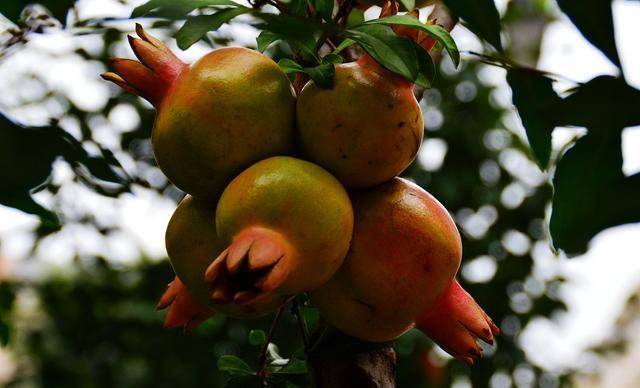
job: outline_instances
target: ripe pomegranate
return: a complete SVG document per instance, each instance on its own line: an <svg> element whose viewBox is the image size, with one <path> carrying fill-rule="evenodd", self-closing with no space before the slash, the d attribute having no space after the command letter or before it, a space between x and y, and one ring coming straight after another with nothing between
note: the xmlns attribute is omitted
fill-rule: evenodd
<svg viewBox="0 0 640 388"><path fill-rule="evenodd" d="M194 304L201 306L201 310L206 310L207 305L217 312L238 318L253 318L265 315L276 310L285 300L282 296L266 294L248 303L236 304L232 299L211 301L211 293L204 279L204 274L207 267L225 248L216 232L215 221L215 203L198 199L187 195L181 202L172 216L168 225L165 237L166 248L173 268L179 281L184 284L184 292L188 292ZM171 285L165 294L171 294L183 289ZM167 320L172 315L168 313Z"/></svg>
<svg viewBox="0 0 640 388"><path fill-rule="evenodd" d="M216 210L216 227L219 238L227 247L208 268L205 275L215 301L233 300L239 304L250 302L264 294L291 295L314 289L328 280L342 263L349 247L353 226L353 212L349 198L341 184L330 174L315 164L290 157L273 157L257 163L247 169L231 182L222 194Z"/></svg>
<svg viewBox="0 0 640 388"><path fill-rule="evenodd" d="M468 307L475 304L469 296L462 306L455 303L460 292L456 288L454 297L448 298L461 258L462 250L460 237L455 225L448 212L435 198L418 186L400 178L396 178L377 187L353 192L351 198L355 214L354 234L350 250L342 266L328 282L310 294L313 302L327 321L340 330L355 337L370 341L385 341L394 339L413 327L418 316L421 327L455 355L463 354L458 345L466 341L457 338L465 334L455 328L438 330L438 324L431 323L435 317L442 323L461 321L461 325L475 327L477 312ZM481 330L479 337L487 341L492 339ZM440 336L443 330L455 337Z"/></svg>
<svg viewBox="0 0 640 388"><path fill-rule="evenodd" d="M345 186L356 188L367 187L382 183L400 174L415 158L423 140L423 115L413 92L413 83L383 67L368 54L364 54L358 61L335 66L334 86L330 89L319 88L310 80L302 89L297 101L297 124L299 145L305 157L332 172ZM399 26L395 31L431 48L434 41L414 29ZM397 13L397 3L387 3L380 16L387 16ZM417 10L409 15L417 17Z"/></svg>
<svg viewBox="0 0 640 388"><path fill-rule="evenodd" d="M288 79L275 62L259 53L245 48L233 47L214 50L190 66L182 62L160 41L145 32L139 24L136 29L139 39L129 37L130 45L140 62L127 59L113 59L115 71L102 74L103 78L117 84L127 91L140 95L152 103L158 112L152 133L152 140L155 157L161 169L177 187L197 197L209 199L216 199L229 181L246 167L266 157L288 153L292 150L295 102L292 87Z"/></svg>
<svg viewBox="0 0 640 388"><path fill-rule="evenodd" d="M305 85L299 96L297 104L297 121L300 147L306 157L329 170L347 187L367 187L382 183L401 173L414 159L421 145L423 137L423 118L419 104L414 96L411 82L384 68L365 53L358 61L335 66L334 85L332 89L324 89L317 86L311 81Z"/></svg>

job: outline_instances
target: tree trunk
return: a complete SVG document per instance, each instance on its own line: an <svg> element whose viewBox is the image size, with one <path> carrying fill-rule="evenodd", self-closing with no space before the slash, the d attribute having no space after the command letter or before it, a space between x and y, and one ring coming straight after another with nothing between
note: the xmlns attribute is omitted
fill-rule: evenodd
<svg viewBox="0 0 640 388"><path fill-rule="evenodd" d="M349 354L339 353L315 355L308 359L313 369L313 377L317 388L395 388L396 353L391 346L361 353Z"/></svg>

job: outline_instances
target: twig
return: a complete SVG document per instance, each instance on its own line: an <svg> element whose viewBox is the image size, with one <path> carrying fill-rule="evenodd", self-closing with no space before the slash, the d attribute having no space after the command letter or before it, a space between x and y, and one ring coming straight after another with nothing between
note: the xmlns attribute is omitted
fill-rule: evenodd
<svg viewBox="0 0 640 388"><path fill-rule="evenodd" d="M265 342L258 356L258 364L259 368L257 374L260 379L262 385L264 384L266 376L266 357L269 345L273 336L275 329L286 306L295 297L291 297L284 302L277 311L275 316L268 331Z"/></svg>
<svg viewBox="0 0 640 388"><path fill-rule="evenodd" d="M294 299L291 306L291 312L295 317L298 323L299 328L301 333L306 354L309 350L309 340L308 329L304 320L301 314L300 309L299 303L297 299Z"/></svg>

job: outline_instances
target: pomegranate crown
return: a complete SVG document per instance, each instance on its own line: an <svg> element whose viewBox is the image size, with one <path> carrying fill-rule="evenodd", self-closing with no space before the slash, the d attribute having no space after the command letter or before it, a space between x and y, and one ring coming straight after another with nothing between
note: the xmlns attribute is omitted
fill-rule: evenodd
<svg viewBox="0 0 640 388"><path fill-rule="evenodd" d="M140 24L136 24L136 32L139 38L128 35L129 43L139 61L121 58L111 58L111 64L115 71L103 73L101 77L116 84L126 91L141 96L156 106L160 103L166 92L188 65L183 62L165 45L158 39L148 34Z"/></svg>

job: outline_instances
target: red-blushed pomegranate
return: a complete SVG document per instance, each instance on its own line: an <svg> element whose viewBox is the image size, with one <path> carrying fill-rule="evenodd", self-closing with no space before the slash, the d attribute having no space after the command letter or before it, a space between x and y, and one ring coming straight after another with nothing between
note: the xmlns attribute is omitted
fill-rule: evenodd
<svg viewBox="0 0 640 388"><path fill-rule="evenodd" d="M311 81L304 86L298 97L296 115L299 146L305 158L322 166L332 173L346 186L352 188L370 187L385 182L401 173L413 161L423 141L423 117L420 106L413 93L413 83L383 67L366 53L357 61L336 66L332 89L323 89ZM426 48L431 48L433 41L414 29L396 27L396 32L418 42ZM387 16L397 13L397 3L387 3L380 16ZM417 17L417 9L411 16Z"/></svg>
<svg viewBox="0 0 640 388"><path fill-rule="evenodd" d="M414 159L421 145L423 137L423 116L419 105L413 93L413 84L400 76L382 67L368 55L364 55L358 61L335 66L334 86L330 89L319 88L311 80L302 90L297 101L297 121L299 145L305 157L331 171L346 187L367 187L382 183L401 173Z"/></svg>
<svg viewBox="0 0 640 388"><path fill-rule="evenodd" d="M204 279L205 268L225 249L217 235L215 225L215 203L198 199L187 195L180 203L172 216L168 225L165 237L166 248L176 277L160 300L159 308L169 308L165 323L168 328L183 326L187 329L192 329L211 315L213 311L238 318L255 318L274 311L286 300L281 296L266 293L250 302L239 304L234 303L233 299L222 301L211 301L211 293Z"/></svg>
<svg viewBox="0 0 640 388"><path fill-rule="evenodd" d="M264 294L291 295L314 289L328 280L341 264L349 248L353 227L353 211L348 195L340 183L330 174L316 164L289 157L273 157L257 163L243 172L230 183L221 196L216 211L216 223L217 233L222 243L228 246L207 269L206 278L214 300L225 301L233 299L238 304L247 303Z"/></svg>
<svg viewBox="0 0 640 388"><path fill-rule="evenodd" d="M310 293L313 304L317 306L326 321L347 334L368 341L386 341L394 339L415 326L417 317L421 317L421 325L429 334L434 332L438 340L446 344L455 344L448 348L458 357L461 353L455 339L440 338L437 331L428 325L434 314L443 322L462 320L462 326L471 314L463 314L472 303L452 308L441 300L451 287L461 260L462 250L460 237L455 225L448 212L435 198L418 186L399 177L376 187L352 192L351 198L354 209L354 232L351 248L341 267L327 283ZM461 332L450 329L449 334L461 336ZM490 336L481 336L488 340Z"/></svg>
<svg viewBox="0 0 640 388"><path fill-rule="evenodd" d="M140 62L126 59L113 59L114 71L103 74L104 78L117 84L127 91L140 95L150 101L158 111L152 134L152 141L155 157L161 169L177 187L199 198L216 199L228 182L245 168L262 159L291 152L293 146L295 102L292 87L287 77L274 61L255 51L238 47L222 48L212 51L190 66L179 60L162 42L146 33L138 24L136 30L140 39L130 37L129 42Z"/></svg>

